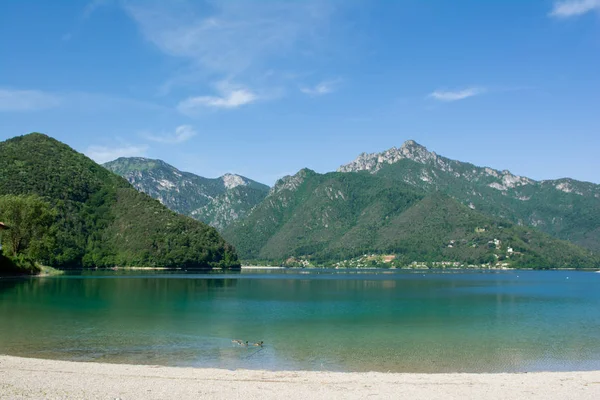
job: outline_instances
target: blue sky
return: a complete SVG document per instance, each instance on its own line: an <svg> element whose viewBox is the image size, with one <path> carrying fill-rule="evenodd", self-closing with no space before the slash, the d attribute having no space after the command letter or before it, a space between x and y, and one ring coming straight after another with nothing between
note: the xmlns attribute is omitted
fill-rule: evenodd
<svg viewBox="0 0 600 400"><path fill-rule="evenodd" d="M34 131L47 133L102 163L120 156L143 156L162 159L181 169L212 178L231 171L269 184L306 166L320 172L332 171L364 152L379 152L413 139L441 155L540 179L571 177L600 184L600 0L508 0L286 1L148 1L126 0L59 1L10 0L3 3L0 13L0 140Z"/></svg>

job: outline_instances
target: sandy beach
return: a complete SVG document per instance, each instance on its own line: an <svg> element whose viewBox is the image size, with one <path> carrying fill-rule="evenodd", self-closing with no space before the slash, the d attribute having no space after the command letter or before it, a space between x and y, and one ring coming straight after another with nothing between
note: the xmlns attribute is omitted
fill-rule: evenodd
<svg viewBox="0 0 600 400"><path fill-rule="evenodd" d="M335 373L331 372L224 370L74 362L22 358L9 356L0 356L0 399L225 399L382 399L557 399L600 399L600 371L576 372L505 374L406 374L384 373Z"/></svg>

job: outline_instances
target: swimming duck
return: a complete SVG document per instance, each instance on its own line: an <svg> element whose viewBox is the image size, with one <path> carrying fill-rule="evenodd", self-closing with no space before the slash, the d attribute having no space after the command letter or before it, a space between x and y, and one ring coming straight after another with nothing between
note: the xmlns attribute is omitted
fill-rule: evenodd
<svg viewBox="0 0 600 400"><path fill-rule="evenodd" d="M241 340L232 340L232 343L240 345L244 344L243 343L243 341Z"/></svg>
<svg viewBox="0 0 600 400"><path fill-rule="evenodd" d="M260 342L254 343L253 346L258 346L263 347L263 343L265 342L261 341Z"/></svg>

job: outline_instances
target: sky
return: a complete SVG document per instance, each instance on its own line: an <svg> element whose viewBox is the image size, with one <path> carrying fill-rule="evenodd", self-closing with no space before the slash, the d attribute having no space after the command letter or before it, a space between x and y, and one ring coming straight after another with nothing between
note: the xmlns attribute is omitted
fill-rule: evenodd
<svg viewBox="0 0 600 400"><path fill-rule="evenodd" d="M0 140L32 132L46 133L101 163L123 156L138 156L161 159L180 169L210 178L233 172L269 184L306 166L319 172L333 171L365 152L380 152L412 139L440 155L541 180L568 177L600 184L600 0L458 0L339 0L167 1L137 0L7 0L0 7Z"/></svg>

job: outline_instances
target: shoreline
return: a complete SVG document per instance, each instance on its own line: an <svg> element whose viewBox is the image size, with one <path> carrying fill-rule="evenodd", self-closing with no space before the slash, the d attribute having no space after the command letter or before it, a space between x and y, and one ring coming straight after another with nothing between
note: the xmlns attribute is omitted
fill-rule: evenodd
<svg viewBox="0 0 600 400"><path fill-rule="evenodd" d="M421 272L425 271L438 272L443 272L448 271L452 272L459 271L469 271L473 272L488 271L543 271L562 271L585 272L595 272L600 273L600 269L594 268L556 268L546 269L524 268L466 268L399 268L377 267L338 267L293 267L271 266L262 266L242 265L240 270L295 270L300 271L323 270L349 271L360 270L396 271L408 271Z"/></svg>
<svg viewBox="0 0 600 400"><path fill-rule="evenodd" d="M360 399L364 398L455 399L474 398L486 400L497 399L600 399L600 371L513 373L486 374L464 373L420 374L402 373L236 370L95 363L25 358L0 355L0 398L21 399L95 399L99 398L142 399L163 399L167 398L188 399L228 399L232 398L257 399Z"/></svg>
<svg viewBox="0 0 600 400"><path fill-rule="evenodd" d="M600 273L600 269L592 268L560 268L544 269L522 268L436 268L432 269L426 268L396 268L374 267L337 268L327 267L308 267L304 268L296 267L268 266L264 266L243 265L238 269L232 272L268 270L311 271L328 270L343 271L380 271L389 272L393 271L421 273L426 272L486 272L551 271L592 272ZM34 274L4 275L0 274L0 279L4 278L8 279L23 278L37 278L61 276L73 271L133 271L150 272L154 271L179 272L209 272L230 271L218 268L203 270L187 270L179 268L159 267L121 267L99 268L69 269L62 270L49 267L45 267L40 273Z"/></svg>

